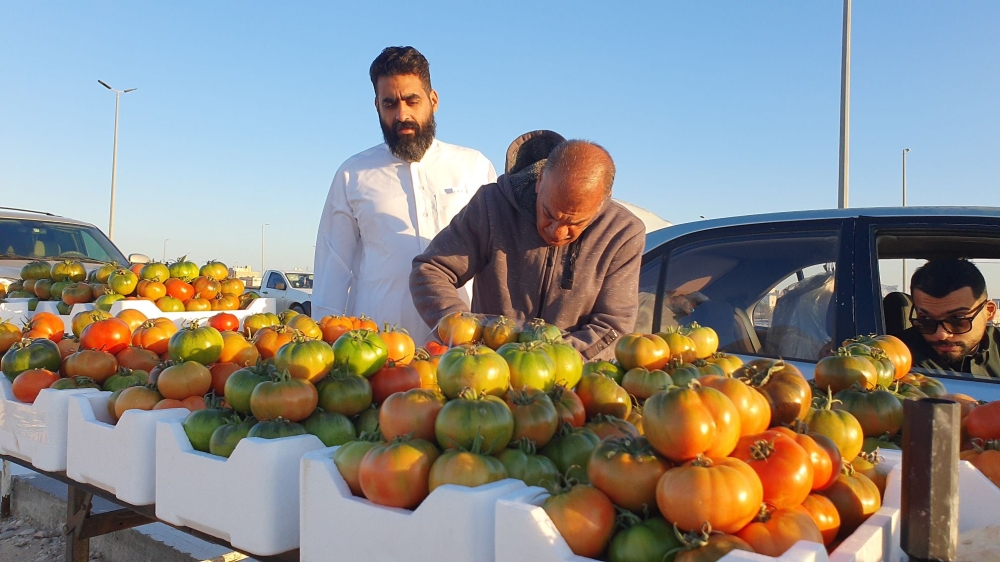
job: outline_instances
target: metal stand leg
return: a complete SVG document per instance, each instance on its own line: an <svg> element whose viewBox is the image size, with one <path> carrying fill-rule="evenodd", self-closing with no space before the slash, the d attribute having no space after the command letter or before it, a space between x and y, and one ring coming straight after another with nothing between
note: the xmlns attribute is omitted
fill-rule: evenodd
<svg viewBox="0 0 1000 562"><path fill-rule="evenodd" d="M11 494L12 490L11 469L9 461L5 459L2 462L2 474L0 474L0 519L10 518L11 514Z"/></svg>
<svg viewBox="0 0 1000 562"><path fill-rule="evenodd" d="M91 508L92 495L71 485L68 487L67 506L67 522L64 528L66 550L65 555L65 562L89 562L89 537L82 536L83 527Z"/></svg>

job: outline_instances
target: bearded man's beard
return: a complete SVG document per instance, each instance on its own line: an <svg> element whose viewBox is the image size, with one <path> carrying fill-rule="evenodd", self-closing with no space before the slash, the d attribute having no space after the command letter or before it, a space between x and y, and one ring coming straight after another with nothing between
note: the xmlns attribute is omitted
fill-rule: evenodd
<svg viewBox="0 0 1000 562"><path fill-rule="evenodd" d="M413 120L402 122L395 122L391 127L386 125L381 118L379 120L384 139L390 150L396 157L409 162L419 162L434 141L436 130L436 124L432 113L428 122L422 125ZM414 134L400 135L399 131L404 128L413 129Z"/></svg>

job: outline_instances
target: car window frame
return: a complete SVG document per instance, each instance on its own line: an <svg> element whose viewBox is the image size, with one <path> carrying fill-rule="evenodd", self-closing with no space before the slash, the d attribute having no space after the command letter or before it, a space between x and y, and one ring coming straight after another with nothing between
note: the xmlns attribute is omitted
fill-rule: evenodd
<svg viewBox="0 0 1000 562"><path fill-rule="evenodd" d="M679 247L724 238L734 238L752 236L809 234L824 231L839 231L840 242L836 264L834 299L836 297L834 342L838 342L854 335L855 317L855 272L852 266L856 249L856 231L855 218L849 217L824 219L785 221L737 225L706 229L681 235L664 241L643 255L643 265L659 258L660 262L653 317L653 332L661 330L662 310L667 274L667 265L673 252ZM747 356L768 357L758 352ZM801 362L812 363L817 361L797 360Z"/></svg>
<svg viewBox="0 0 1000 562"><path fill-rule="evenodd" d="M857 310L874 310L874 315L859 315L858 334L886 334L881 292L881 279L879 272L877 241L880 231L904 232L918 230L922 228L933 230L950 230L967 233L981 233L987 237L1000 237L1000 217L979 216L973 217L945 216L923 216L919 217L859 217L858 222L858 253L868 253L868 260L858 260Z"/></svg>

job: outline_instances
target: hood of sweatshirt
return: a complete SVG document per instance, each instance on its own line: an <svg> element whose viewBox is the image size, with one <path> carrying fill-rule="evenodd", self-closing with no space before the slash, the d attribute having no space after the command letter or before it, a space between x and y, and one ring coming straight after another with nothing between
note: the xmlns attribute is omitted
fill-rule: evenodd
<svg viewBox="0 0 1000 562"><path fill-rule="evenodd" d="M504 175L498 179L498 183L506 197L521 211L527 214L534 223L536 215L536 185L539 174L547 159L550 151L566 139L557 133L546 130L528 132L514 140L507 150Z"/></svg>

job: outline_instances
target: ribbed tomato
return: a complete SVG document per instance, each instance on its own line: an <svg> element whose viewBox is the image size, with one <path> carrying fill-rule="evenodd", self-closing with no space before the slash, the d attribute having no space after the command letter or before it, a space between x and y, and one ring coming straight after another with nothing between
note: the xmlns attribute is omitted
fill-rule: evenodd
<svg viewBox="0 0 1000 562"><path fill-rule="evenodd" d="M384 438L390 441L401 435L410 435L415 438L427 440L433 442L435 438L435 423L439 413L446 403L444 396L435 391L419 388L392 394L383 402L378 410L379 428ZM364 382L363 377L356 377Z"/></svg>
<svg viewBox="0 0 1000 562"><path fill-rule="evenodd" d="M560 424L560 416L555 406L549 396L540 390L531 387L520 390L510 389L504 398L514 417L514 432L511 441L516 441L524 437L532 440L536 447L544 447L553 437Z"/></svg>
<svg viewBox="0 0 1000 562"><path fill-rule="evenodd" d="M250 402L251 413L259 420L272 420L280 417L293 422L297 422L306 419L315 409L318 403L318 393L314 385L306 380L293 378L283 373L275 376L272 380L258 384L251 393Z"/></svg>
<svg viewBox="0 0 1000 562"><path fill-rule="evenodd" d="M623 419L629 417L632 402L628 392L617 383L612 378L601 372L596 372L582 376L576 388L575 392L584 406L587 417L592 417L598 414L611 415Z"/></svg>
<svg viewBox="0 0 1000 562"><path fill-rule="evenodd" d="M209 318L208 325L216 329L221 332L230 331L239 331L240 320L234 315L227 312L221 312Z"/></svg>
<svg viewBox="0 0 1000 562"><path fill-rule="evenodd" d="M395 326L390 326L386 324L385 329L379 334L381 338L387 346L387 359L401 365L408 365L413 359L415 351L415 343L406 330Z"/></svg>
<svg viewBox="0 0 1000 562"><path fill-rule="evenodd" d="M840 516L834 504L827 497L817 494L810 494L803 502L799 508L810 516L813 520L820 532L825 545L829 545L833 543L839 531L840 525Z"/></svg>
<svg viewBox="0 0 1000 562"><path fill-rule="evenodd" d="M455 399L464 388L471 388L477 393L483 392L496 396L503 396L510 385L510 372L506 360L487 346L473 345L472 346L452 348L442 356L438 364L437 373L438 383L444 395L450 399Z"/></svg>
<svg viewBox="0 0 1000 562"><path fill-rule="evenodd" d="M62 373L68 377L76 377L80 376L92 378L96 383L101 384L118 370L119 364L115 356L105 351L90 349L85 349L67 356L62 365Z"/></svg>
<svg viewBox="0 0 1000 562"><path fill-rule="evenodd" d="M797 542L801 540L823 544L823 537L818 527L810 515L799 509L789 508L780 508L776 509L763 509L757 519L735 534L744 540L758 553L766 556L775 557L781 556Z"/></svg>
<svg viewBox="0 0 1000 562"><path fill-rule="evenodd" d="M367 452L360 463L358 473L359 485L365 497L374 503L381 505L406 509L413 509L429 495L429 476L431 467L440 454L438 450L429 440L398 437L391 442L376 445Z"/></svg>
<svg viewBox="0 0 1000 562"><path fill-rule="evenodd" d="M312 340L298 334L291 341L278 349L274 357L274 364L279 371L287 371L292 377L307 380L315 384L332 370L335 358L334 351L330 345L320 340Z"/></svg>
<svg viewBox="0 0 1000 562"><path fill-rule="evenodd" d="M628 370L637 367L643 367L649 369L659 369L667 365L671 357L671 350L666 342L658 335L633 333L621 337L615 347L615 356L622 368Z"/></svg>
<svg viewBox="0 0 1000 562"><path fill-rule="evenodd" d="M584 404L576 393L562 385L557 384L547 393L556 409L562 422L567 423L574 427L582 427L586 420L586 412Z"/></svg>
<svg viewBox="0 0 1000 562"><path fill-rule="evenodd" d="M656 488L660 478L671 466L669 462L657 456L646 439L641 438L612 438L602 441L592 453L587 467L588 477L591 484L606 494L616 505L640 514L644 509L651 511L656 504Z"/></svg>
<svg viewBox="0 0 1000 562"><path fill-rule="evenodd" d="M597 558L607 547L614 533L616 513L613 503L606 495L595 487L581 484L560 489L544 501L542 506L565 541L576 555L589 558Z"/></svg>
<svg viewBox="0 0 1000 562"><path fill-rule="evenodd" d="M412 366L404 364L398 364L389 359L384 366L373 374L369 379L372 388L373 402L381 404L393 394L399 392L404 392L421 387L421 380L419 372Z"/></svg>
<svg viewBox="0 0 1000 562"><path fill-rule="evenodd" d="M661 512L667 520L675 524L682 530L698 530L707 522L712 529L724 533L736 533L757 516L763 496L763 490L758 475L741 460L729 457L710 459L701 457L669 470L660 478L657 487L657 502Z"/></svg>
<svg viewBox="0 0 1000 562"><path fill-rule="evenodd" d="M792 437L777 431L767 431L759 434L746 436L740 439L733 453L733 457L743 460L757 473L763 488L763 500L776 508L792 508L800 504L812 490L814 475L809 455Z"/></svg>
<svg viewBox="0 0 1000 562"><path fill-rule="evenodd" d="M718 390L730 398L740 417L740 430L741 436L761 433L770 426L771 411L766 397L757 390L738 379L726 376L706 375L697 379L701 385Z"/></svg>

